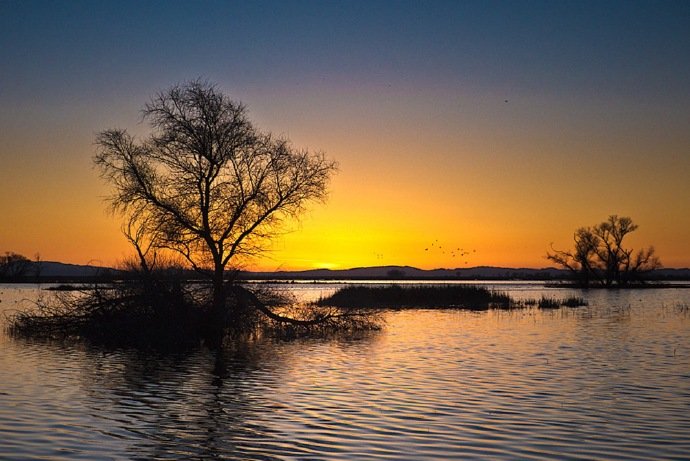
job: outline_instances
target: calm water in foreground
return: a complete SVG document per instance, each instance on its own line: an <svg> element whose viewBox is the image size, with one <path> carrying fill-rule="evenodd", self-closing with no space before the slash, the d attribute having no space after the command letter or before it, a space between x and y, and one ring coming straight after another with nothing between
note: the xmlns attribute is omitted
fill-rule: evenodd
<svg viewBox="0 0 690 461"><path fill-rule="evenodd" d="M0 459L245 459L249 460L304 459L349 460L392 459L690 459L690 289L575 292L545 288L538 284L503 284L500 288L516 297L583 295L590 306L575 309L472 312L417 310L387 313L385 330L358 338L259 343L234 347L217 356L203 348L183 355L127 350L105 350L82 345L46 343L17 340L0 333ZM0 285L0 312L11 312L23 298L35 298L38 288ZM290 285L304 300L331 292L334 285Z"/></svg>

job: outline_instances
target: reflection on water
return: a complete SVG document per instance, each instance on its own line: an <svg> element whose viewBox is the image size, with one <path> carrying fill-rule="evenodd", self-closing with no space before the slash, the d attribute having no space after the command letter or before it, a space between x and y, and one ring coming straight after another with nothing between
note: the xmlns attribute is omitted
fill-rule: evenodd
<svg viewBox="0 0 690 461"><path fill-rule="evenodd" d="M84 345L30 342L0 337L0 459L258 459L457 459L476 458L525 459L685 459L690 451L690 319L686 306L690 303L690 289L588 292L589 307L577 309L472 312L454 311L404 311L387 314L387 328L361 337L287 342L263 341L234 345L218 355L202 348L184 353L95 349ZM30 295L5 286L0 287L0 309L10 309L16 299ZM510 291L514 296L537 297L547 289L527 284ZM316 291L331 290L332 286L317 286ZM316 297L315 291L301 294Z"/></svg>

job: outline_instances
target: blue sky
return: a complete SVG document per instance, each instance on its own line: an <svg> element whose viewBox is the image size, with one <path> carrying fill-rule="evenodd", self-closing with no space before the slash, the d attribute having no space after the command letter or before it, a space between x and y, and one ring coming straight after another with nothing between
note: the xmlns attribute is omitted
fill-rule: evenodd
<svg viewBox="0 0 690 461"><path fill-rule="evenodd" d="M186 80L204 77L248 105L252 118L263 128L289 137L298 145L326 151L342 164L327 210L308 215L296 234L280 244L271 264L279 265L285 248L319 248L319 259L334 260L362 249L359 256L346 264L370 264L383 244L391 257L384 262L434 266L453 262L419 260L401 247L420 246L434 234L483 248L475 263L541 265L550 241L567 245L575 227L601 221L613 213L632 215L672 264L690 264L686 230L690 225L690 186L690 2L657 1L593 2L319 1L186 2L0 1L0 159L6 179L0 186L0 209L12 224L0 230L0 246L28 253L40 251L51 257L83 262L88 253L109 262L125 251L117 235L117 220L100 212L106 189L90 166L95 133L108 127L124 127L140 135L146 131L139 118L139 109L157 91ZM346 228L360 234L366 225L377 225L380 241L348 241ZM325 234L336 242L332 250L317 236ZM365 197L378 196L373 206ZM383 235L405 234L397 240ZM23 206L16 204L22 190Z"/></svg>

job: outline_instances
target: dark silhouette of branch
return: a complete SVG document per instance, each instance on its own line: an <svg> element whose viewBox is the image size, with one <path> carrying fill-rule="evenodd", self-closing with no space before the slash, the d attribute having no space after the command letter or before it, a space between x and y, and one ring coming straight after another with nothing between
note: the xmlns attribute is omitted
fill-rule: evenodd
<svg viewBox="0 0 690 461"><path fill-rule="evenodd" d="M652 247L640 250L633 257L634 249L624 247L624 238L639 227L628 217L620 217L612 214L607 220L595 226L578 229L574 235L574 251L565 251L552 249L545 257L572 272L579 284L587 286L593 281L605 286L624 286L631 282L642 282L645 274L662 266Z"/></svg>
<svg viewBox="0 0 690 461"><path fill-rule="evenodd" d="M197 80L160 92L144 107L143 117L152 127L151 135L139 142L124 130L114 129L102 131L96 138L98 150L94 160L102 175L114 187L109 201L113 211L124 216L127 222L125 234L134 247L145 273L163 250L181 255L191 268L210 277L213 288L213 310L218 321L226 308L225 269L259 253L270 238L278 233L284 220L298 217L309 202L324 200L329 180L337 166L321 152L313 153L293 148L287 140L262 133L247 118L245 106L231 100L209 83Z"/></svg>

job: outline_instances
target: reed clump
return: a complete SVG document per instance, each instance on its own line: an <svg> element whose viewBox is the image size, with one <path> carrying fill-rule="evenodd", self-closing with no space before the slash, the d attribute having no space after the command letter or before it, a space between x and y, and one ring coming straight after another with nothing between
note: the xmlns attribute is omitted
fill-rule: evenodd
<svg viewBox="0 0 690 461"><path fill-rule="evenodd" d="M492 308L500 308L504 309L515 307L515 301L506 294L487 289L482 287L461 285L436 285L432 286L416 285L411 286L395 285L388 286L348 286L340 289L330 296L318 300L316 305L327 306L381 308L458 308L476 310L486 310Z"/></svg>
<svg viewBox="0 0 690 461"><path fill-rule="evenodd" d="M584 298L580 297L571 296L571 297L566 298L561 301L561 305L567 307L579 307L586 306L589 304L588 303Z"/></svg>
<svg viewBox="0 0 690 461"><path fill-rule="evenodd" d="M555 309L559 308L561 304L559 300L550 297L542 296L537 302L537 306L541 309Z"/></svg>
<svg viewBox="0 0 690 461"><path fill-rule="evenodd" d="M320 306L354 307L380 309L385 308L393 309L414 308L449 308L473 310L504 309L516 309L534 307L545 309L554 309L562 306L575 307L588 305L584 298L570 297L562 299L542 296L541 300L533 299L517 300L504 293L477 286L467 285L404 285L370 286L355 285L342 288L327 297L319 299L316 304Z"/></svg>

